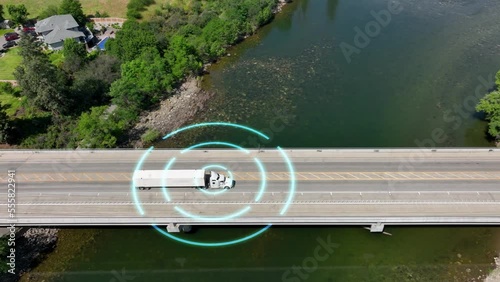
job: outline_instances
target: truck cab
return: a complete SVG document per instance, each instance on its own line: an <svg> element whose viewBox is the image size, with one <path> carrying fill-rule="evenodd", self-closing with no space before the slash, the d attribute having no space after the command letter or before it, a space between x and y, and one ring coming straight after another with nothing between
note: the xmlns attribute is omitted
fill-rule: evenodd
<svg viewBox="0 0 500 282"><path fill-rule="evenodd" d="M208 178L208 182L206 186L206 188L215 189L221 189L219 188L229 189L233 188L235 185L235 181L229 177L226 177L225 175L212 171L207 171L206 174Z"/></svg>

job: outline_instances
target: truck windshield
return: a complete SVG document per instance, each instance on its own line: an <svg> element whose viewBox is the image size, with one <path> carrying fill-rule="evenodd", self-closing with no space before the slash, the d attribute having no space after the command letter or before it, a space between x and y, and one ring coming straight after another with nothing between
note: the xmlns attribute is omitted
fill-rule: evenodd
<svg viewBox="0 0 500 282"><path fill-rule="evenodd" d="M220 176L217 172L217 180L219 180Z"/></svg>

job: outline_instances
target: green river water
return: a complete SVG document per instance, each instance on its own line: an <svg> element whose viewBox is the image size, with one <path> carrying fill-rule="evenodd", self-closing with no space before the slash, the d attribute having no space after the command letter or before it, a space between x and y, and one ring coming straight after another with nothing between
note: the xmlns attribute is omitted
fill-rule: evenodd
<svg viewBox="0 0 500 282"><path fill-rule="evenodd" d="M371 11L378 12L388 8L388 2L380 0L297 0L284 9L271 24L229 51L231 55L210 68L210 75L204 77L204 86L219 93L209 105L210 111L199 121L218 120L238 122L263 131L272 137L268 142L256 141L244 133L219 129L203 132L195 139L230 141L250 147L403 147L438 146L469 147L492 146L485 137L486 124L474 112L474 91L478 86L483 94L494 83L486 80L500 68L500 2L491 0L401 0L401 13L391 14L391 19L370 42L347 60L340 47L343 42L354 46L355 26L363 28L374 19ZM272 227L260 236L236 245L216 248L190 246L173 241L148 228L126 229L103 229L93 244L80 252L56 281L301 281L472 281L492 270L493 257L500 251L500 229L492 227L387 227L386 231L393 235L373 234L360 227ZM225 228L209 227L179 236L192 240L217 241L245 236L258 228ZM443 130L447 136L444 140L430 141L434 130ZM328 249L323 246L328 240L331 244Z"/></svg>

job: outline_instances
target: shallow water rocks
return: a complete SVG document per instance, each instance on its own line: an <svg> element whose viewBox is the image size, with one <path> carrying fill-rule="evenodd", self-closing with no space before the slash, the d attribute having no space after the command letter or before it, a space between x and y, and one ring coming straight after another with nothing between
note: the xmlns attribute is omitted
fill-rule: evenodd
<svg viewBox="0 0 500 282"><path fill-rule="evenodd" d="M0 281L5 282L14 282L19 280L21 276L31 270L42 261L47 254L54 250L56 246L58 238L58 229L52 228L30 228L18 231L15 243L16 252L15 265L15 276L9 273L5 274L0 274Z"/></svg>

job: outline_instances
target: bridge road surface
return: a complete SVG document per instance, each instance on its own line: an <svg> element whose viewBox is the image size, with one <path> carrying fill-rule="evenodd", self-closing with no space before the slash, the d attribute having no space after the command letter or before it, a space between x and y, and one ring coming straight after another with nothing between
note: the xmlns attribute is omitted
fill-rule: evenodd
<svg viewBox="0 0 500 282"><path fill-rule="evenodd" d="M432 150L410 149L319 149L250 150L246 151L208 149L183 152L176 150L155 150L149 153L144 150L68 151L0 151L0 168L4 171L0 176L5 187L0 190L0 226L14 223L19 226L53 225L112 225L189 224L193 225L228 224L242 225L283 224L299 225L324 224L500 224L500 149L442 149ZM204 193L195 189L168 189L168 201L161 188L144 191L132 190L131 178L138 161L144 154L148 155L141 169L163 169L171 158L177 158L170 169L198 169L210 164L223 165L230 170L237 183L234 189L227 191L214 191L217 195ZM15 214L7 212L8 170L15 171ZM260 170L255 158L264 166L264 175ZM292 167L293 174L287 162L287 157ZM260 188L265 178L265 189ZM134 196L138 199L139 204L134 202Z"/></svg>

